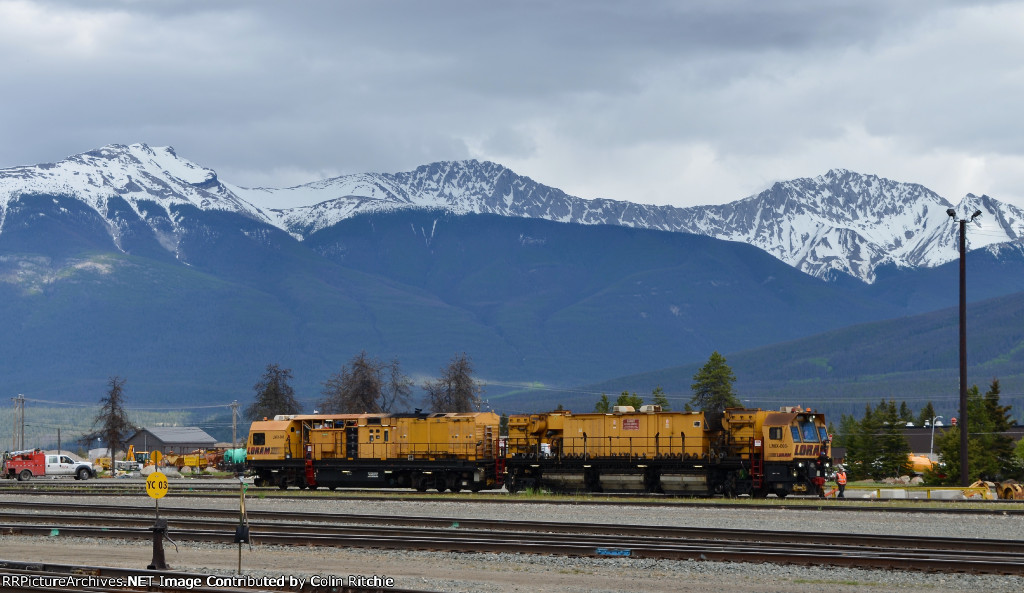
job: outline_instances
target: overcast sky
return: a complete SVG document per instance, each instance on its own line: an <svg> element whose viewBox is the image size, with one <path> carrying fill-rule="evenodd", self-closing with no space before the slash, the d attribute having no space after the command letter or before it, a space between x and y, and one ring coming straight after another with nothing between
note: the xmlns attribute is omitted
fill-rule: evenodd
<svg viewBox="0 0 1024 593"><path fill-rule="evenodd" d="M473 158L498 162L521 174L580 197L678 205L724 203L754 194L779 180L820 175L835 167L923 184L955 202L970 191L1024 206L1024 2L710 0L706 2L560 0L547 2L411 1L0 1L0 167L51 162L110 143L174 146L178 155L217 170L223 180L243 186L285 187L347 173L404 171L435 161Z"/></svg>

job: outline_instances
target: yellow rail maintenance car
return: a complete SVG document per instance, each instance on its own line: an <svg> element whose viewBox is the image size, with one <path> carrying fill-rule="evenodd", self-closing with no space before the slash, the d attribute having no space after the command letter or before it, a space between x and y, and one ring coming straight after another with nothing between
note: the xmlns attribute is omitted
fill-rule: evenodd
<svg viewBox="0 0 1024 593"><path fill-rule="evenodd" d="M283 489L293 485L302 488L372 487L413 488L422 491L433 488L439 491L478 490L501 487L504 469L503 460L499 450L499 416L489 413L288 415L252 422L246 452L247 465L256 475L256 486L275 485Z"/></svg>
<svg viewBox="0 0 1024 593"><path fill-rule="evenodd" d="M657 406L644 406L638 411L624 405L607 414L596 413L574 414L564 411L510 417L506 459L506 486L511 492L536 486L563 491L657 492L679 494L732 496L746 494L760 498L772 493L782 497L792 493L824 494L825 477L831 466L830 444L823 415L798 407L772 411L753 409L728 409L710 426L704 412L664 412Z"/></svg>

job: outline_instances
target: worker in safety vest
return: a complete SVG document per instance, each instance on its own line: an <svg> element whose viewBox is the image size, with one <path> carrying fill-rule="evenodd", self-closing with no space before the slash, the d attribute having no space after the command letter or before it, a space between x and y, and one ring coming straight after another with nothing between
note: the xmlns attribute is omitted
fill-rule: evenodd
<svg viewBox="0 0 1024 593"><path fill-rule="evenodd" d="M841 465L837 467L836 480L838 487L838 493L837 498L844 498L844 492L847 481L847 475L844 468Z"/></svg>

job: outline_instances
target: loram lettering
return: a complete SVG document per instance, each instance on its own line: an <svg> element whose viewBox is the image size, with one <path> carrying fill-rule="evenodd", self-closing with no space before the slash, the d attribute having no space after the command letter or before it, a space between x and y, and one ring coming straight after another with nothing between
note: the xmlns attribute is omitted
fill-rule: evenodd
<svg viewBox="0 0 1024 593"><path fill-rule="evenodd" d="M819 445L812 445L805 444L796 446L795 455L802 456L817 456L819 452Z"/></svg>

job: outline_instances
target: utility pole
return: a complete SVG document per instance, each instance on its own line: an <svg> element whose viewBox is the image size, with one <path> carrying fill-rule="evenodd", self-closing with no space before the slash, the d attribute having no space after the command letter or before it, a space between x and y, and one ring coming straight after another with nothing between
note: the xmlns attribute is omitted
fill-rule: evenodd
<svg viewBox="0 0 1024 593"><path fill-rule="evenodd" d="M237 423L239 403L235 399L231 405L232 411L232 447L237 449Z"/></svg>
<svg viewBox="0 0 1024 593"><path fill-rule="evenodd" d="M961 486L965 487L969 486L968 441L967 391L966 324L966 219L959 219L959 375L960 437L960 464Z"/></svg>
<svg viewBox="0 0 1024 593"><path fill-rule="evenodd" d="M14 421L13 433L12 451L19 451L25 449L25 439L24 435L25 429L25 395L19 394L17 398L11 398L15 405L13 423Z"/></svg>
<svg viewBox="0 0 1024 593"><path fill-rule="evenodd" d="M969 219L957 218L955 210L951 208L946 212L954 221L959 223L959 371L960 375L959 384L959 416L958 425L960 429L960 467L961 487L969 487L968 440L967 389L967 364L966 351L967 347L966 330L966 223L973 220L982 214L980 210L976 210Z"/></svg>

